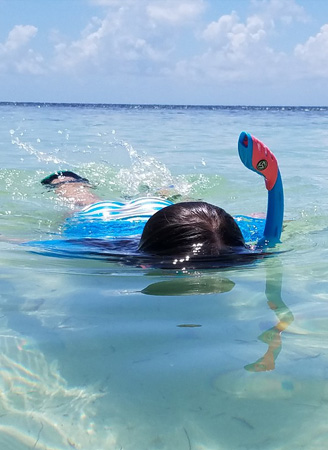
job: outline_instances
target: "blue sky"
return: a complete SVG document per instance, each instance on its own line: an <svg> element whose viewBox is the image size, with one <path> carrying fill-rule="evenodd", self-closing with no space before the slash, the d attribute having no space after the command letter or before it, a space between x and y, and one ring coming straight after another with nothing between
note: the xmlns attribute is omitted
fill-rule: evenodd
<svg viewBox="0 0 328 450"><path fill-rule="evenodd" d="M82 102L95 103L130 103L248 105L328 105L328 0L0 0L0 101Z"/></svg>

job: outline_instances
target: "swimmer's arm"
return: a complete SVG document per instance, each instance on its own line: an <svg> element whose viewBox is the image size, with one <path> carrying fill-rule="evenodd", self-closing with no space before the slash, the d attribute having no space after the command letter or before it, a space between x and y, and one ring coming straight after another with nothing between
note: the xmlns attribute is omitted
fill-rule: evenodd
<svg viewBox="0 0 328 450"><path fill-rule="evenodd" d="M264 144L254 137L247 133L243 132L239 136L238 146L239 156L246 167L255 172L265 177L265 184L268 191L268 200L266 218L266 223L263 235L256 246L260 247L272 247L279 243L283 225L284 203L284 199L282 181L277 161L275 157L269 149Z"/></svg>

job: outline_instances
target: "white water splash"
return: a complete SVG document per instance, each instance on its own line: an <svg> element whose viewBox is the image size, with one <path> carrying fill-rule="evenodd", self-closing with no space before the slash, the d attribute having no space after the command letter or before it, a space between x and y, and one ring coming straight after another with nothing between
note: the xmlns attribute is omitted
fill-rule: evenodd
<svg viewBox="0 0 328 450"><path fill-rule="evenodd" d="M121 190L124 195L132 196L140 194L145 195L152 195L157 194L165 197L179 193L181 195L186 194L190 191L191 185L182 177L175 177L164 163L162 163L155 158L144 153L141 155L127 142L122 141L118 144L124 147L129 156L131 163L131 167L127 168L121 168L118 173L116 178Z"/></svg>
<svg viewBox="0 0 328 450"><path fill-rule="evenodd" d="M29 154L36 157L39 162L53 163L58 164L65 164L73 166L72 165L72 164L67 162L67 161L60 159L52 155L48 155L45 153L41 151L36 150L33 146L27 143L21 142L17 136L16 138L12 139L12 144L17 146L25 151Z"/></svg>

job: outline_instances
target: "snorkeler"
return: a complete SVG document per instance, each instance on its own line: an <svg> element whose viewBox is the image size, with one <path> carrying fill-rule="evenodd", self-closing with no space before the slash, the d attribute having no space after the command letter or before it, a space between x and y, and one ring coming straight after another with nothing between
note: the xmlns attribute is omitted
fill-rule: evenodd
<svg viewBox="0 0 328 450"><path fill-rule="evenodd" d="M138 245L138 250L140 254L150 255L163 257L168 256L212 257L234 253L241 253L249 248L245 240L240 227L242 219L236 220L224 210L211 204L199 201L183 202L174 204L170 201L158 198L143 198L129 202L102 202L90 189L91 185L88 180L70 171L59 171L41 180L41 184L54 188L57 194L70 201L76 206L83 209L73 215L76 220L92 223L101 221L105 225L122 222L129 222L142 223L141 236ZM256 248L272 247L279 242L282 229L284 204L282 183L277 161L271 151L259 140L247 133L241 132L238 142L239 155L244 165L249 169L263 176L268 194L268 201L266 219L263 234L258 240ZM92 232L91 228L89 238L98 238Z"/></svg>

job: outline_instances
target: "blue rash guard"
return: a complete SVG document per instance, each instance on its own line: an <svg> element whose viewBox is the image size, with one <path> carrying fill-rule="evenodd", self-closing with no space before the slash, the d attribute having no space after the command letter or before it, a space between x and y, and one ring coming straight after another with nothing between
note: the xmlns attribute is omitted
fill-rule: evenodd
<svg viewBox="0 0 328 450"><path fill-rule="evenodd" d="M171 201L148 197L125 203L121 202L99 202L91 205L80 212L67 219L63 228L64 235L69 238L91 238L108 239L138 237L142 234L144 226L149 218L156 212L165 207L173 204ZM265 219L254 218L241 215L237 215L235 219L243 235L245 242L249 244L256 242L262 238L265 225Z"/></svg>
<svg viewBox="0 0 328 450"><path fill-rule="evenodd" d="M66 219L63 225L62 234L62 239L58 239L43 241L35 241L24 244L41 249L48 254L74 256L90 253L92 248L98 253L110 251L116 254L137 254L139 240L148 219L159 210L173 204L171 201L153 197L149 197L125 202L102 201L90 205ZM235 219L247 244L255 243L262 238L266 220L239 215Z"/></svg>

